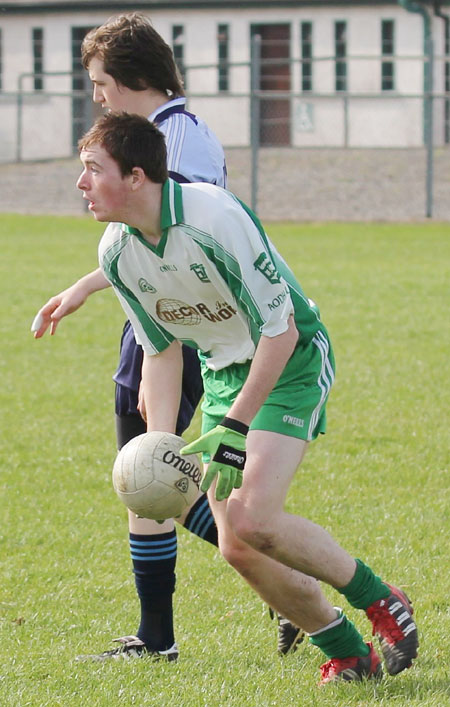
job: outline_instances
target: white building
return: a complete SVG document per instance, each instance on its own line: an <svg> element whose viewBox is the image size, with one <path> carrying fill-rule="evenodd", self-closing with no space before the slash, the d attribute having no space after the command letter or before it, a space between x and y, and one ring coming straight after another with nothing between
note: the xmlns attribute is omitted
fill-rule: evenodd
<svg viewBox="0 0 450 707"><path fill-rule="evenodd" d="M71 155L79 135L92 123L95 111L89 98L89 79L80 66L80 44L87 30L104 22L109 16L134 9L144 12L173 49L184 72L191 111L198 112L213 128L225 146L249 145L251 130L250 96L253 35L261 36L260 72L256 87L260 90L260 143L297 146L403 147L423 145L424 119L431 114L423 93L429 83L423 52L434 50L434 123L436 144L449 143L450 39L449 20L432 12L437 8L444 16L447 3L419 3L414 0L357 1L309 0L244 0L228 2L224 0L126 2L78 0L15 0L0 4L0 161L64 157Z"/></svg>

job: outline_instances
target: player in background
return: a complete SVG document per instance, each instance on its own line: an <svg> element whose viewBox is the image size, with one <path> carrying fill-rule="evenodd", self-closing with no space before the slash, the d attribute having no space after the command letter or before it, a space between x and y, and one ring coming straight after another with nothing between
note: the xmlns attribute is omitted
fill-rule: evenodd
<svg viewBox="0 0 450 707"><path fill-rule="evenodd" d="M137 114L154 121L165 136L167 147L167 163L170 176L178 182L208 182L226 187L226 170L223 150L217 138L200 118L187 111L182 81L170 49L145 16L138 13L127 13L110 19L102 26L88 33L82 44L82 62L93 84L93 101L110 110L121 110ZM102 660L121 657L132 657L154 652L173 661L178 657L173 624L173 598L177 549L177 538L173 520L160 525L129 513L129 542L137 592L140 600L141 618L136 634L117 639L119 646L92 658ZM116 385L115 405L117 442L119 449L132 438L146 431L146 425L138 410L138 395L142 363L142 349L136 343L132 328L127 321L122 335L120 359L114 378ZM34 335L41 338L49 326L53 335L60 320L80 307L91 294L110 285L98 268L52 299L39 311L43 322ZM199 362L196 352L188 347L183 347L184 366L181 402L175 432L180 436L188 426L203 393ZM186 528L203 539L217 546L217 529L205 494L201 494L192 507L177 520ZM296 648L303 634L288 621L278 616L279 635L278 642L279 651L285 653ZM142 281L142 291L152 291L152 282Z"/></svg>
<svg viewBox="0 0 450 707"><path fill-rule="evenodd" d="M181 342L187 341L200 352L204 388L202 437L181 449L182 453L202 452L206 463L201 489L207 491L219 532L220 552L269 606L309 633L310 641L326 654L321 682L381 677L381 659L340 609L330 605L317 579L336 589L352 606L365 612L380 643L388 672L394 675L409 667L417 654L418 637L410 603L403 591L382 581L363 561L354 559L321 527L302 517L284 512L285 495L310 442L326 430L325 406L334 378L334 358L327 330L289 268L271 244L256 216L230 192L207 183L178 184L167 177L164 137L155 125L139 116L112 113L98 120L79 143L83 170L77 183L96 220L109 223L99 244L99 263L127 314L144 351L142 382L144 407L150 429L174 432L181 391L182 365ZM153 284L153 290L143 292L138 284L143 277ZM174 298L181 304L174 312Z"/></svg>

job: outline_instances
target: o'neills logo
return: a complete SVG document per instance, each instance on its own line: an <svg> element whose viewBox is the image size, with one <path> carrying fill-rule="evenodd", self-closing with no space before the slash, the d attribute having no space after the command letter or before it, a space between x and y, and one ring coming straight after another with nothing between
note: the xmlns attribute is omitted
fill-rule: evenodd
<svg viewBox="0 0 450 707"><path fill-rule="evenodd" d="M193 481L197 487L199 487L201 478L201 472L199 467L195 464L188 461L171 450L167 450L163 456L163 462L167 463L178 470ZM184 490L181 487L180 490Z"/></svg>
<svg viewBox="0 0 450 707"><path fill-rule="evenodd" d="M166 323L172 323L190 326L199 324L204 319L213 322L220 322L229 319L236 314L236 310L229 304L225 302L217 302L215 311L212 311L205 303L198 303L194 306L175 299L159 299L156 305L156 312L159 319Z"/></svg>
<svg viewBox="0 0 450 707"><path fill-rule="evenodd" d="M300 418L289 415L288 416L287 414L283 416L283 422L292 425L302 428L304 427L304 420Z"/></svg>

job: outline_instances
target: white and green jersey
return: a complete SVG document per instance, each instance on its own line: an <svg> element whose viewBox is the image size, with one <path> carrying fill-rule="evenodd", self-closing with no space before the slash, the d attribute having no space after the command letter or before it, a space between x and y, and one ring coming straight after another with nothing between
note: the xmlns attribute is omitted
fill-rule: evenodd
<svg viewBox="0 0 450 707"><path fill-rule="evenodd" d="M179 184L170 179L163 185L161 218L162 238L156 247L149 244L139 231L119 223L108 224L99 246L99 261L106 278L111 282L134 329L136 339L149 356L161 352L175 339L199 349L206 355L208 368L219 370L233 363L242 363L252 358L261 335L273 337L286 331L289 315L294 313L301 345L308 343L318 331L325 331L313 305L303 293L293 274L272 245L255 215L230 192L207 183Z"/></svg>

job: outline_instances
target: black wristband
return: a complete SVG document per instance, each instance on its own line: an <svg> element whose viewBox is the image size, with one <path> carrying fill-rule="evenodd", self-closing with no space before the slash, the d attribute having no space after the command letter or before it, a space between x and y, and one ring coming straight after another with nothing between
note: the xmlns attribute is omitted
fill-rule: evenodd
<svg viewBox="0 0 450 707"><path fill-rule="evenodd" d="M246 436L249 430L249 426L237 420L225 416L220 423L220 425L227 428L237 432L245 436Z"/></svg>

